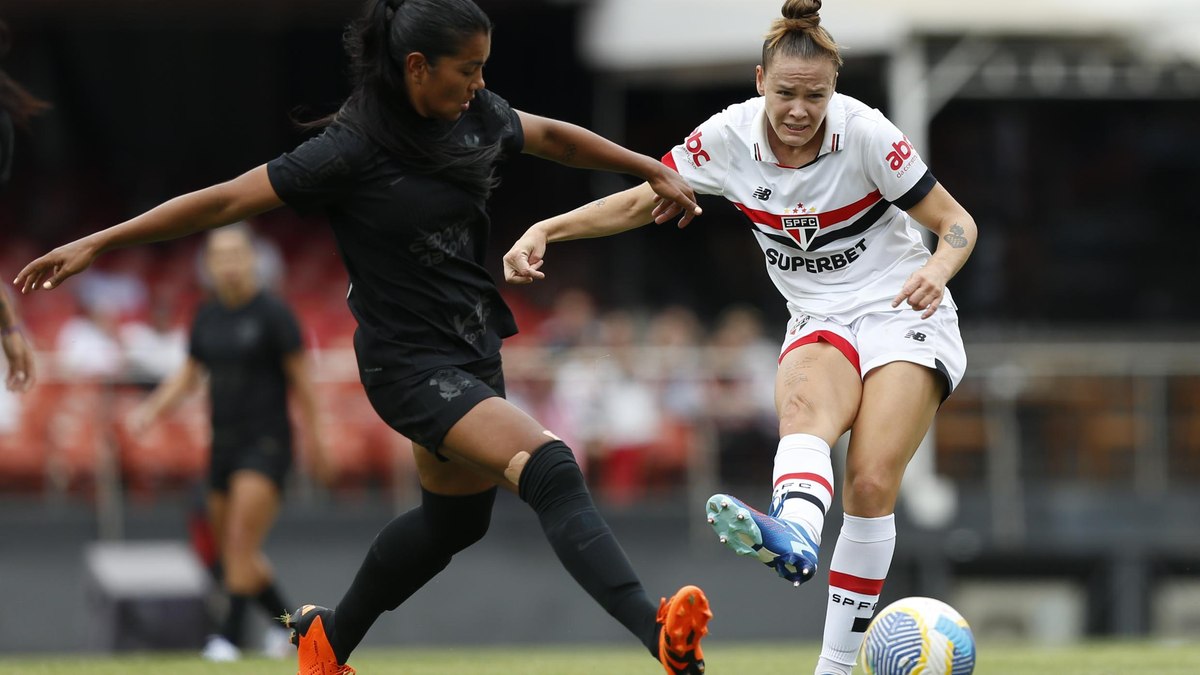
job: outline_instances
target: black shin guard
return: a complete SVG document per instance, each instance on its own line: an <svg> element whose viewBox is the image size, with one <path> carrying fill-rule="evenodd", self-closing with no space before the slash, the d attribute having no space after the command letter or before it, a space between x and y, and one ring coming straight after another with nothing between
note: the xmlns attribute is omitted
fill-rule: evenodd
<svg viewBox="0 0 1200 675"><path fill-rule="evenodd" d="M340 663L344 663L380 615L397 607L448 565L452 556L482 538L488 528L496 492L494 488L480 494L465 496L444 496L422 490L422 505L392 520L377 535L351 585L337 606L334 618L335 628L327 634Z"/></svg>
<svg viewBox="0 0 1200 675"><path fill-rule="evenodd" d="M563 565L584 590L643 643L657 657L656 609L645 592L629 561L606 522L595 507L572 451L563 442L553 441L536 450L526 464L519 479L519 494L536 512L548 539Z"/></svg>

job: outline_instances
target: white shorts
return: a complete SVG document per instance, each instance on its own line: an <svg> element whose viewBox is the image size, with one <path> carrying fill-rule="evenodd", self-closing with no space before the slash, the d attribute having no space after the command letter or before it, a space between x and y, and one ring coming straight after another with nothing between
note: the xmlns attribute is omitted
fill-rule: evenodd
<svg viewBox="0 0 1200 675"><path fill-rule="evenodd" d="M906 307L889 312L875 312L862 315L845 325L830 319L822 319L793 311L779 358L780 363L786 354L797 347L822 340L838 348L863 376L875 368L896 361L907 361L936 370L945 377L948 385L947 396L957 387L965 372L966 355L958 325L957 313L953 307L942 305L932 317L922 320L921 313Z"/></svg>

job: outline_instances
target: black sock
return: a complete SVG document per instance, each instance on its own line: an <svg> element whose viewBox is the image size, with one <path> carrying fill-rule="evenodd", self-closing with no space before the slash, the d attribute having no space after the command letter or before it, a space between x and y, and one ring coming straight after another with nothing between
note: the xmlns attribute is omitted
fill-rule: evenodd
<svg viewBox="0 0 1200 675"><path fill-rule="evenodd" d="M220 634L233 645L241 647L246 610L251 597L246 595L230 594L228 611L221 629Z"/></svg>
<svg viewBox="0 0 1200 675"><path fill-rule="evenodd" d="M368 551L351 585L337 606L334 620L336 628L329 632L330 643L340 663L344 663L378 617L385 611L393 610L447 566L452 556L482 538L488 528L496 492L495 487L483 493L466 496L444 496L422 490L422 505L394 519L383 528Z"/></svg>
<svg viewBox="0 0 1200 675"><path fill-rule="evenodd" d="M645 645L657 657L656 608L645 592L627 557L607 524L594 505L572 451L564 443L553 441L542 446L532 454L519 479L520 498L530 504L538 515L547 538L564 566L580 586Z"/></svg>
<svg viewBox="0 0 1200 675"><path fill-rule="evenodd" d="M274 581L269 581L266 585L255 597L255 599L271 620L276 621L288 612L290 605L283 600Z"/></svg>

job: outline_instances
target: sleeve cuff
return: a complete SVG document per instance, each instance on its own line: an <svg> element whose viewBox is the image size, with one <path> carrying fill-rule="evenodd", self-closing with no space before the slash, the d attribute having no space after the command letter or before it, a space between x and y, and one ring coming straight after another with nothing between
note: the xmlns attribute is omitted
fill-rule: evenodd
<svg viewBox="0 0 1200 675"><path fill-rule="evenodd" d="M914 206L924 198L933 188L938 183L931 171L927 169L924 175L918 180L916 184L901 196L895 200L891 200L894 205L901 209L906 211Z"/></svg>

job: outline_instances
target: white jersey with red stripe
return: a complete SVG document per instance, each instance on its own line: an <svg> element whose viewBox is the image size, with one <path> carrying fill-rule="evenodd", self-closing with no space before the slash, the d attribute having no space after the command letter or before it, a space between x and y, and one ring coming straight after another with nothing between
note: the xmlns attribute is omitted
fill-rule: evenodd
<svg viewBox="0 0 1200 675"><path fill-rule="evenodd" d="M847 322L864 313L893 310L890 304L912 272L922 266L931 255L915 222L904 212L926 196L937 182L906 137L878 111L851 97L835 93L828 104L822 146L816 159L801 168L780 165L767 143L767 121L763 96L732 105L700 125L687 139L662 158L699 193L725 196L749 219L751 228L764 253L768 273L792 311ZM955 306L948 290L942 305Z"/></svg>

